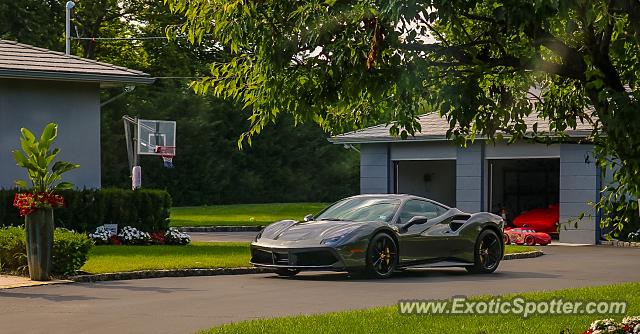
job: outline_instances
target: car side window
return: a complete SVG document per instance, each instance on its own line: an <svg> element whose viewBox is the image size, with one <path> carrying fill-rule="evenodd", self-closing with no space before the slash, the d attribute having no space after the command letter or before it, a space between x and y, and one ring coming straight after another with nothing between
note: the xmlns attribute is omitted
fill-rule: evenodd
<svg viewBox="0 0 640 334"><path fill-rule="evenodd" d="M437 217L441 215L446 211L445 208L430 202L421 200L412 200L407 201L401 210L399 219L398 223L404 224L405 223L415 216L424 216L429 219Z"/></svg>

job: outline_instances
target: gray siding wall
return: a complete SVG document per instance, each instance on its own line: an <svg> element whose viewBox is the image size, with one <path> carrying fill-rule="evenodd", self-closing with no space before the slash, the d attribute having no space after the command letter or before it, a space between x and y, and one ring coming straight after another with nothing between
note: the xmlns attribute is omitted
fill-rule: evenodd
<svg viewBox="0 0 640 334"><path fill-rule="evenodd" d="M391 181L389 178L389 163L388 144L367 144L361 145L360 176L360 190L361 194L382 193L387 193L389 189L389 185Z"/></svg>
<svg viewBox="0 0 640 334"><path fill-rule="evenodd" d="M483 211L482 195L483 189L483 168L484 163L483 154L483 143L476 142L465 148L459 147L457 151L456 178L456 207L462 211L471 212Z"/></svg>
<svg viewBox="0 0 640 334"><path fill-rule="evenodd" d="M402 143L391 143L391 160L395 161L410 160L455 160L457 155L457 146L449 142L404 142Z"/></svg>
<svg viewBox="0 0 640 334"><path fill-rule="evenodd" d="M509 144L502 142L494 144L486 143L485 148L485 159L510 159L533 158L558 158L560 155L560 145L549 145L529 143L515 143Z"/></svg>
<svg viewBox="0 0 640 334"><path fill-rule="evenodd" d="M101 184L100 155L100 100L98 83L79 83L48 81L0 79L0 187L11 188L16 179L26 179L26 171L16 166L11 154L11 150L19 148L20 127L25 127L38 134L47 123L56 122L59 126L58 138L54 144L62 150L57 159L78 163L81 167L64 175L65 180L73 183L79 188L98 188Z"/></svg>
<svg viewBox="0 0 640 334"><path fill-rule="evenodd" d="M599 174L592 151L592 145L562 144L560 150L560 223L561 227L560 236L560 242L594 244L596 240L596 228L597 216L588 217L594 210L586 203L590 201L595 203L598 199ZM585 217L577 222L577 228L575 224L575 220L582 212L586 213ZM589 162L584 162L588 156Z"/></svg>

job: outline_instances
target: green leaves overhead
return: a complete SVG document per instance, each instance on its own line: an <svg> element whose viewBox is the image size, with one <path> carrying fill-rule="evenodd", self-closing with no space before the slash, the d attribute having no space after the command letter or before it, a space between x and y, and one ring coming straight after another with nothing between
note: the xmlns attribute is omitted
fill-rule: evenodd
<svg viewBox="0 0 640 334"><path fill-rule="evenodd" d="M309 1L279 0L251 1L233 0L164 0L174 12L184 17L186 23L168 31L186 33L193 42L210 41L231 52L229 59L212 64L210 77L192 85L196 91L235 101L251 112L251 126L241 139L247 142L282 113L291 113L297 122L313 121L334 134L380 123L390 124L390 133L405 138L420 130L416 118L426 112L438 112L450 122L449 136L461 142L483 136L493 139L508 136L510 141L524 139L547 143L578 140L567 135L567 130L589 127L593 130L586 142L595 143L600 163L616 171L620 199L640 195L640 32L640 3L636 1L487 0L483 1L446 0L424 1L391 0ZM523 120L531 117L545 119L532 128Z"/></svg>
<svg viewBox="0 0 640 334"><path fill-rule="evenodd" d="M63 173L67 172L79 167L79 165L61 161L57 161L49 171L49 168L59 152L59 148L50 149L51 145L57 137L57 123L50 123L45 126L39 139L31 132L25 128L21 129L20 145L23 151L15 150L11 151L18 166L26 169L29 178L32 184L34 192L49 192L59 190L69 189L73 187L72 183L64 182L59 182ZM27 182L23 180L16 180L16 186L20 188L28 188Z"/></svg>

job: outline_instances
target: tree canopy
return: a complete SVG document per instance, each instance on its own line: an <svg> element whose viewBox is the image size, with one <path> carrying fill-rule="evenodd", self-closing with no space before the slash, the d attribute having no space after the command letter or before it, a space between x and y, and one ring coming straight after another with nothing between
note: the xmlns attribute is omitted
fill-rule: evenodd
<svg viewBox="0 0 640 334"><path fill-rule="evenodd" d="M250 127L241 139L248 141L282 113L292 114L296 121L312 121L335 133L377 123L389 123L391 133L405 138L421 130L416 118L423 113L436 112L450 120L450 138L466 140L481 137L493 140L508 136L509 140L530 139L547 142L574 141L563 133L581 124L589 124L594 131L585 141L594 143L600 167L615 170L614 179L597 206L611 213L602 220L621 229L631 219L623 213L637 212L637 203L628 199L640 195L640 28L640 0L448 0L418 1L396 0L260 0L165 0L172 10L185 18L187 23L169 28L168 35L186 34L193 43L214 42L230 51L228 60L212 62L209 77L194 84L195 91L236 101L252 112ZM549 128L526 125L523 119L532 114L549 121Z"/></svg>
<svg viewBox="0 0 640 334"><path fill-rule="evenodd" d="M169 190L175 205L193 205L223 203L246 203L294 201L331 201L356 193L358 188L358 153L327 142L325 133L315 124L306 124L294 128L291 116L281 115L279 124L267 127L259 141L241 151L237 149L236 140L249 125L247 119L251 114L235 104L213 96L198 96L188 86L190 79L208 72L208 63L229 60L229 51L217 47L217 43L209 41L194 46L182 37L172 40L153 38L165 36L165 27L186 21L180 16L174 14L161 2L150 0L96 0L92 1L77 1L72 13L72 36L82 38L72 40L72 54L139 70L159 78L153 85L141 86L122 96L123 87L103 88L101 100L110 102L101 107L101 170L103 187L130 187L130 183L122 119L125 114L147 119L177 120L178 144L174 170L163 168L160 157L141 157L140 163L144 171L144 188L163 188ZM25 0L0 3L0 37L58 51L64 50L64 0Z"/></svg>

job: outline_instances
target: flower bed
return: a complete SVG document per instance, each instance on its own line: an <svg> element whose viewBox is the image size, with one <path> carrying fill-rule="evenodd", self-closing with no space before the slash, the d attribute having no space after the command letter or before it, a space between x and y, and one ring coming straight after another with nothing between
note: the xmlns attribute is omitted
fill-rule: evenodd
<svg viewBox="0 0 640 334"><path fill-rule="evenodd" d="M90 233L89 236L97 245L141 245L185 245L189 244L191 240L188 234L181 232L174 228L170 228L166 231L157 231L149 233L142 231L130 226L126 226L116 235L111 235L110 231L103 226L99 226L94 233Z"/></svg>
<svg viewBox="0 0 640 334"><path fill-rule="evenodd" d="M583 334L603 334L607 333L612 334L635 334L640 333L640 316L634 316L632 317L625 317L621 322L617 322L613 319L609 319L597 320L593 322L587 331L583 332Z"/></svg>

